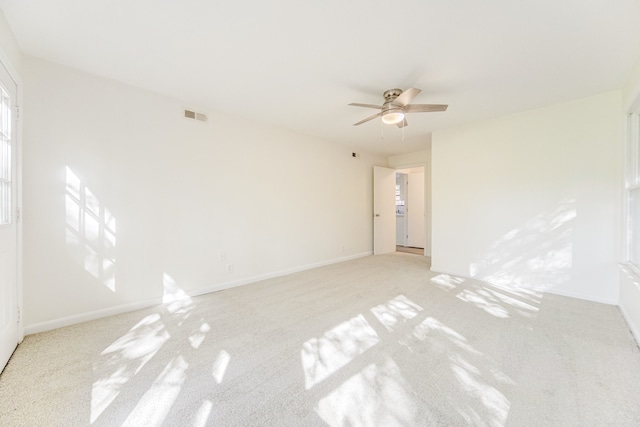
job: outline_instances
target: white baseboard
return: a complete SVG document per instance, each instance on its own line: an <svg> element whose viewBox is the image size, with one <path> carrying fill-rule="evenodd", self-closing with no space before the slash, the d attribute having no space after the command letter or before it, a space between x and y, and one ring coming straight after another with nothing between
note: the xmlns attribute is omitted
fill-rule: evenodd
<svg viewBox="0 0 640 427"><path fill-rule="evenodd" d="M29 335L63 327L69 326L80 323L132 311L142 309L162 303L162 297L152 299L124 304L108 308L93 311L76 315L69 316L25 326L24 331L24 335Z"/></svg>
<svg viewBox="0 0 640 427"><path fill-rule="evenodd" d="M618 301L613 299L602 298L586 294L571 292L559 291L555 289L551 289L544 291L546 293L574 298L605 304L612 305L618 305Z"/></svg>
<svg viewBox="0 0 640 427"><path fill-rule="evenodd" d="M457 276L463 278L469 278L467 275L451 272L444 270L445 269L436 268L432 265L430 268L430 272L437 274L445 274L453 276Z"/></svg>
<svg viewBox="0 0 640 427"><path fill-rule="evenodd" d="M338 263L356 259L371 255L373 253L370 251L334 259L323 261L302 266L277 271L249 277L227 282L221 283L191 291L186 291L187 295L192 296L197 296L226 289L228 289L256 282L312 269Z"/></svg>
<svg viewBox="0 0 640 427"><path fill-rule="evenodd" d="M539 289L531 289L534 291L568 297L580 299L595 302L611 305L618 305L618 301L613 299L601 298L596 296L574 292L570 292L554 289L541 290ZM446 274L466 279L473 280L483 281L482 279L469 277L468 275L461 274L450 272L436 268L431 267L430 271L437 274Z"/></svg>
<svg viewBox="0 0 640 427"><path fill-rule="evenodd" d="M23 335L29 335L72 325L84 322L150 307L155 305L162 304L162 297L141 301L133 302L80 314L69 316L25 326L23 331ZM370 251L333 259L277 271L217 284L201 288L185 291L186 294L191 297L249 284L268 279L282 276L315 268L347 261L372 255Z"/></svg>

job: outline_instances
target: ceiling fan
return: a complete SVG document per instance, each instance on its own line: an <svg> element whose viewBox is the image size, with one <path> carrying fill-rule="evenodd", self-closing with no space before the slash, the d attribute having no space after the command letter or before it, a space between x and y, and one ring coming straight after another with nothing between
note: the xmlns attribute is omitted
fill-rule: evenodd
<svg viewBox="0 0 640 427"><path fill-rule="evenodd" d="M384 124L395 124L401 128L408 125L405 115L408 113L429 112L445 111L449 105L435 104L409 104L422 90L415 88L410 88L405 91L396 88L388 90L383 93L385 100L384 104L381 106L371 104L355 103L351 103L347 105L369 108L379 109L381 111L354 124L356 126L372 120L377 117L381 117Z"/></svg>

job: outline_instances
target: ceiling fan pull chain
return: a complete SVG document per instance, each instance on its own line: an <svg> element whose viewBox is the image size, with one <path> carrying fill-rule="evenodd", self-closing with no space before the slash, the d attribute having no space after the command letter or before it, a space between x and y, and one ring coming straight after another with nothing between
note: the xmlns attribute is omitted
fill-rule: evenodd
<svg viewBox="0 0 640 427"><path fill-rule="evenodd" d="M406 125L403 125L402 128L402 141L400 142L404 143L405 137L405 129Z"/></svg>
<svg viewBox="0 0 640 427"><path fill-rule="evenodd" d="M384 140L384 124L381 119L380 121L381 131L381 138L379 139Z"/></svg>

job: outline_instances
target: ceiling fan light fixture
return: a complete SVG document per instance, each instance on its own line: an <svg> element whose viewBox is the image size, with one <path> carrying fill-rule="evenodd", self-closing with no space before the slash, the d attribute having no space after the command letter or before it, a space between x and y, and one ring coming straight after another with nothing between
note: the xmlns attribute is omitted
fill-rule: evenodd
<svg viewBox="0 0 640 427"><path fill-rule="evenodd" d="M396 110L394 111L389 111L386 113L382 115L382 119L383 123L388 124L397 124L403 121L405 116L403 112L401 111Z"/></svg>
<svg viewBox="0 0 640 427"><path fill-rule="evenodd" d="M383 124L396 125L403 129L407 124L406 117L406 113L420 113L442 111L446 111L448 106L443 104L411 104L411 102L422 90L415 88L410 88L405 91L397 88L385 91L383 94L385 100L384 104L380 105L357 103L351 103L348 105L353 106L369 108L380 110L377 114L372 115L354 124L354 127L381 117Z"/></svg>

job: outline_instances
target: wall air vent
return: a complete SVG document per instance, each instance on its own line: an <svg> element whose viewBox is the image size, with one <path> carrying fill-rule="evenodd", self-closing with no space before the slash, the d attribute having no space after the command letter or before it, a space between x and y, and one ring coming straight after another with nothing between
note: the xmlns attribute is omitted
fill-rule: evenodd
<svg viewBox="0 0 640 427"><path fill-rule="evenodd" d="M208 119L206 114L198 112L191 110L185 109L184 112L184 117L188 119L196 120L206 122Z"/></svg>

